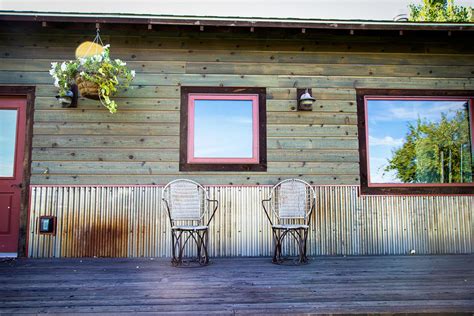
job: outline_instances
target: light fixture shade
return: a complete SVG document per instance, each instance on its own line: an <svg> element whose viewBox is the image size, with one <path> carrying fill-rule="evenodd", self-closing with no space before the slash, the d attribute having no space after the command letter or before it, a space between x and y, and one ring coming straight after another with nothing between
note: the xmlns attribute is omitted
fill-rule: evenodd
<svg viewBox="0 0 474 316"><path fill-rule="evenodd" d="M305 88L304 93L302 89L298 89L298 91L297 95L299 95L300 96L298 100L298 110L303 111L312 111L312 107L313 103L317 100L311 95L311 89L306 89Z"/></svg>

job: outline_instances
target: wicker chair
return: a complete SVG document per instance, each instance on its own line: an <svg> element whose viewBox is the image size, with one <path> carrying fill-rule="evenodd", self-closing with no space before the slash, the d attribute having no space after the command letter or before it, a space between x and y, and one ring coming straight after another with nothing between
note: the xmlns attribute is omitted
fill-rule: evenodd
<svg viewBox="0 0 474 316"><path fill-rule="evenodd" d="M307 182L297 179L288 179L280 182L272 188L268 199L262 201L263 208L268 219L271 225L274 239L274 250L273 263L281 263L284 261L282 257L282 244L285 237L291 236L297 241L299 254L298 263L306 263L308 260L306 253L308 233L312 212L314 211L316 202L316 195L314 190ZM272 216L276 221L272 221Z"/></svg>
<svg viewBox="0 0 474 316"><path fill-rule="evenodd" d="M218 201L210 199L204 187L198 183L191 180L183 179L178 179L167 184L164 188L162 194L162 199L167 209L171 227L172 255L172 266L178 266L183 264L183 255L186 245L189 240L193 240L197 247L197 262L201 265L208 265L209 259L207 245L209 225L218 207ZM212 213L209 203L213 204Z"/></svg>

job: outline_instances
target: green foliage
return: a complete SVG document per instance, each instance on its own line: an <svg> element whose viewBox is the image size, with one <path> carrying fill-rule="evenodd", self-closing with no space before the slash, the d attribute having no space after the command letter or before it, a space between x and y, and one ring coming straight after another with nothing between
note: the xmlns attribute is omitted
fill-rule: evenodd
<svg viewBox="0 0 474 316"><path fill-rule="evenodd" d="M453 0L424 0L422 5L409 4L410 11L409 20L419 22L470 22L472 17L472 12L471 8L467 8L462 6L455 5Z"/></svg>
<svg viewBox="0 0 474 316"><path fill-rule="evenodd" d="M398 179L405 183L451 183L472 182L473 161L472 156L469 126L469 122L466 111L457 111L453 119L448 119L444 113L440 122L432 122L419 120L414 124L408 124L409 131L406 135L404 145L392 153L392 157L388 162L388 166L383 170L396 172Z"/></svg>
<svg viewBox="0 0 474 316"><path fill-rule="evenodd" d="M80 75L85 80L93 82L99 86L98 93L101 103L112 113L117 112L117 106L116 102L110 99L120 89L128 87L128 86L135 76L135 71L129 70L125 63L119 59L110 60L109 49L109 45L105 45L103 53L85 58L81 58L71 61L65 61L60 64L56 63L51 63L52 66L50 72L55 81L54 84L58 89L60 96L65 96L67 92L75 81L76 76Z"/></svg>

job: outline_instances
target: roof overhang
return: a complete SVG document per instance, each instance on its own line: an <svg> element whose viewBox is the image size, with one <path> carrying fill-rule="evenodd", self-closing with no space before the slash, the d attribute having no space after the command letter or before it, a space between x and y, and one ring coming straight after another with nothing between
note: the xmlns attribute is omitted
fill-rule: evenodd
<svg viewBox="0 0 474 316"><path fill-rule="evenodd" d="M365 30L389 30L450 31L474 31L474 23L431 23L388 21L342 20L303 19L261 18L225 17L155 15L125 14L76 13L5 11L0 11L0 21L22 21L55 22L109 23L122 24L178 25L187 26L211 26L244 27L285 28L326 29Z"/></svg>

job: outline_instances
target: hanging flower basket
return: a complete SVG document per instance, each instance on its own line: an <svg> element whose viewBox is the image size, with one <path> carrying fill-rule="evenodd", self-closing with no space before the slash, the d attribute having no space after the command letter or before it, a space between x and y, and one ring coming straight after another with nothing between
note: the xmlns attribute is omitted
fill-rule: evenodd
<svg viewBox="0 0 474 316"><path fill-rule="evenodd" d="M125 63L119 59L111 59L109 55L109 45L104 45L101 54L84 57L81 57L71 61L67 61L60 63L53 63L50 72L55 81L54 83L59 91L59 96L63 96L67 94L73 84L77 84L81 96L92 99L98 100L112 113L117 112L117 105L115 101L111 99L119 90L127 87L135 76L135 71L128 68Z"/></svg>
<svg viewBox="0 0 474 316"><path fill-rule="evenodd" d="M99 100L99 89L100 89L99 85L91 81L86 80L78 74L75 78L75 81L78 87L81 96L85 97L90 99Z"/></svg>

